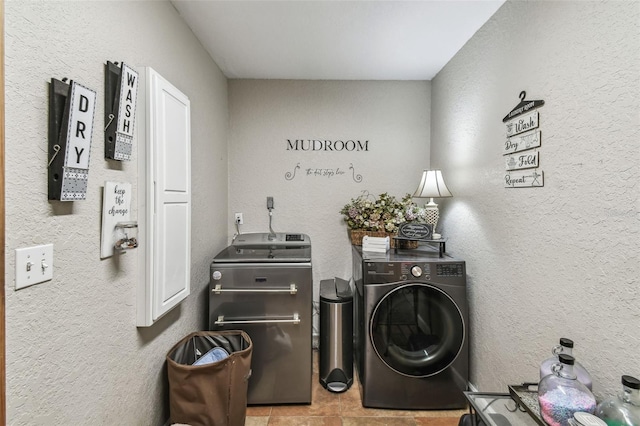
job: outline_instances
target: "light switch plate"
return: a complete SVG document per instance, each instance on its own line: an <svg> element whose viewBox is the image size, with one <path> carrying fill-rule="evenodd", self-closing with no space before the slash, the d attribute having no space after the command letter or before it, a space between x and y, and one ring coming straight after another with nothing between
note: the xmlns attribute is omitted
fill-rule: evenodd
<svg viewBox="0 0 640 426"><path fill-rule="evenodd" d="M15 249L15 255L16 281L15 290L19 289L47 281L52 279L53 275L53 244L48 244L25 248Z"/></svg>

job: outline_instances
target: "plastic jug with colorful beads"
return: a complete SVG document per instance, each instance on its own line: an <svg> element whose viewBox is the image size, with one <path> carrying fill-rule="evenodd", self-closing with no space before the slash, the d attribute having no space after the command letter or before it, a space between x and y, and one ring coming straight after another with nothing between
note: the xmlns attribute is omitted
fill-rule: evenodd
<svg viewBox="0 0 640 426"><path fill-rule="evenodd" d="M552 369L552 373L542 378L538 387L538 399L542 418L549 426L569 426L575 412L583 412L593 414L596 407L596 399L590 390L578 380L574 370L575 359L571 356L566 354L558 354L558 362Z"/></svg>
<svg viewBox="0 0 640 426"><path fill-rule="evenodd" d="M559 345L554 346L552 349L553 356L543 361L540 366L540 379L552 373L552 369L553 365L558 363L558 354L564 354L573 356L573 350L574 344L573 340L566 338L560 338ZM585 368L576 360L573 369L577 377L577 380L584 384L588 389L592 390L592 380L591 376Z"/></svg>

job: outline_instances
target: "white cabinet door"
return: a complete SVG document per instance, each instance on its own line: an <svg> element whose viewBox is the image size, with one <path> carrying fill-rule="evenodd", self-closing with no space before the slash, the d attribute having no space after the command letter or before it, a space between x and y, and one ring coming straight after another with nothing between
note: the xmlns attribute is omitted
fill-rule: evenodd
<svg viewBox="0 0 640 426"><path fill-rule="evenodd" d="M147 107L146 146L138 155L145 157L144 166L138 171L145 174L144 185L144 202L140 212L145 216L145 235L144 276L145 285L144 298L145 307L138 304L138 326L149 326L187 297L190 292L191 175L190 132L190 103L187 97L151 68L147 68L146 77Z"/></svg>

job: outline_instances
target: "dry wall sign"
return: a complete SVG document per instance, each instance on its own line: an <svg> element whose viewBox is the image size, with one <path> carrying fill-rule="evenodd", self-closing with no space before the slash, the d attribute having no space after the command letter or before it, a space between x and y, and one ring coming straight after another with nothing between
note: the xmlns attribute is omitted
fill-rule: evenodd
<svg viewBox="0 0 640 426"><path fill-rule="evenodd" d="M286 151L297 151L307 153L313 153L352 152L359 153L369 151L369 140L339 140L317 139L286 139ZM298 177L333 179L347 177L351 178L354 182L358 183L362 182L363 178L361 174L357 173L353 163L336 165L337 164L328 164L322 167L312 166L306 166L299 162L284 174L285 179L290 181Z"/></svg>
<svg viewBox="0 0 640 426"><path fill-rule="evenodd" d="M506 139L504 143L503 154L505 158L505 187L510 188L540 187L544 186L544 172L538 169L540 154L538 149L541 145L540 117L537 109L545 104L543 100L525 100L526 92L522 91L519 96L520 102L503 118L506 128Z"/></svg>
<svg viewBox="0 0 640 426"><path fill-rule="evenodd" d="M93 130L96 99L96 92L74 81L67 84L65 78L61 81L54 78L50 82L49 99L49 151L48 172L48 200L69 201L86 199L91 145Z"/></svg>

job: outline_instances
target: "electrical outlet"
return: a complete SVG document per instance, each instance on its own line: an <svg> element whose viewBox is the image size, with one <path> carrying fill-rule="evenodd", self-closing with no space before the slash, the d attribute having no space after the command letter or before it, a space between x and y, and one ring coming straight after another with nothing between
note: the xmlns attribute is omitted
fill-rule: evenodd
<svg viewBox="0 0 640 426"><path fill-rule="evenodd" d="M267 209L271 210L272 209L274 208L274 201L273 197L269 196L268 198L267 196Z"/></svg>
<svg viewBox="0 0 640 426"><path fill-rule="evenodd" d="M235 223L239 225L242 225L243 223L243 214L241 213L235 213Z"/></svg>

